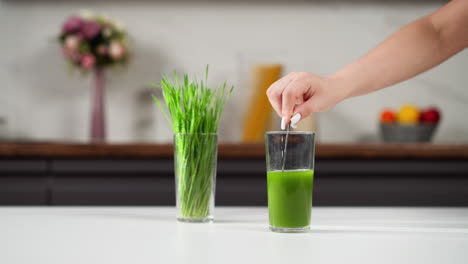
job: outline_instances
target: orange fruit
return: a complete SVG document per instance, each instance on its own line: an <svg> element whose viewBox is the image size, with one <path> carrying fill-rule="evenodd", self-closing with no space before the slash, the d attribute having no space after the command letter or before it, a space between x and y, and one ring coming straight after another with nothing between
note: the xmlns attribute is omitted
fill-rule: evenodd
<svg viewBox="0 0 468 264"><path fill-rule="evenodd" d="M396 115L393 110L389 109L385 109L381 112L380 117L380 122L383 123L392 123L396 122Z"/></svg>
<svg viewBox="0 0 468 264"><path fill-rule="evenodd" d="M404 104L400 109L398 115L398 120L401 124L412 125L417 124L419 120L420 113L417 107L413 105L409 104Z"/></svg>

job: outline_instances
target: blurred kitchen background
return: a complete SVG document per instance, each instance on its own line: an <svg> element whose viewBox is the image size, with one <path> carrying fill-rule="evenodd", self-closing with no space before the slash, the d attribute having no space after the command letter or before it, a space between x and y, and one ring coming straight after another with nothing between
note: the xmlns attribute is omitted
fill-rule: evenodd
<svg viewBox="0 0 468 264"><path fill-rule="evenodd" d="M77 72L70 75L56 39L62 24L69 16L81 10L86 9L109 15L124 24L130 37L131 61L125 69L106 73L106 110L108 142L170 142L173 134L150 95L158 92L145 84L159 81L162 73L168 73L174 70L191 74L202 74L206 64L210 64L211 82L217 83L227 80L236 87L225 113L220 130L220 141L241 142L247 113L252 106L251 99L255 92L249 83L253 66L259 63L280 63L284 74L293 71L305 71L323 75L329 74L364 54L400 27L440 7L446 1L336 1L332 0L314 1L176 1L31 1L1 0L0 5L1 56L0 65L0 138L18 141L62 141L85 142L89 140L90 107L93 88L92 76L83 77ZM379 112L386 107L397 108L404 103L411 103L423 107L435 105L442 111L442 119L433 142L468 142L468 123L465 118L468 111L468 51L465 50L438 67L411 80L376 93L344 101L328 112L317 114L314 125L321 143L377 141Z"/></svg>
<svg viewBox="0 0 468 264"><path fill-rule="evenodd" d="M219 131L218 165L216 187L216 205L267 205L264 130L279 130L279 122L266 99L265 90L275 80L292 71L304 71L326 76L366 53L398 28L441 7L447 1L431 0L322 0L294 1L260 0L247 1L169 0L146 1L0 0L0 205L175 205L172 131L150 95L161 97L161 92L147 84L160 82L161 73L177 72L203 76L206 64L210 66L210 85L226 81L236 87L226 107ZM328 111L301 122L300 129L316 131L316 153L313 205L347 206L468 206L468 49L434 69L403 83L368 95L347 100ZM81 75L79 71L71 71L64 58L58 38L64 22L81 10L88 10L109 16L125 27L129 36L128 50L132 58L124 68L106 69L104 107L108 138L98 144L90 144L91 114L96 81L93 74ZM382 143L381 135L389 141L402 141L406 143ZM103 132L96 121L96 133ZM406 126L397 125L404 119Z"/></svg>

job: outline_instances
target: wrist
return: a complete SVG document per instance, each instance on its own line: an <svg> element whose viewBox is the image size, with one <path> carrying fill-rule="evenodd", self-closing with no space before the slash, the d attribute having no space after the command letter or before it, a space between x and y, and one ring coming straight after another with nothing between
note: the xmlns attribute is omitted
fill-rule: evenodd
<svg viewBox="0 0 468 264"><path fill-rule="evenodd" d="M337 72L333 74L326 77L326 88L328 89L332 89L337 96L337 100L340 101L353 97L353 93L354 87L353 83L349 79L344 76L343 76Z"/></svg>

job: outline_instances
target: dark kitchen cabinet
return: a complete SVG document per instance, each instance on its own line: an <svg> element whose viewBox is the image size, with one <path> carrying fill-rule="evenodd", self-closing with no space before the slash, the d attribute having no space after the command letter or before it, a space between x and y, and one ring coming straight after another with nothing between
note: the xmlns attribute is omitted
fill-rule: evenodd
<svg viewBox="0 0 468 264"><path fill-rule="evenodd" d="M12 159L10 160L0 160L0 205L45 205L49 202L48 197L49 180L48 173L48 162L44 160L16 159Z"/></svg>
<svg viewBox="0 0 468 264"><path fill-rule="evenodd" d="M55 146L56 152L51 152L55 147L34 146L25 146L26 152L19 151L17 146L10 151L0 148L0 205L175 205L175 192L172 153L171 147L145 146ZM468 206L468 153L464 148L458 148L458 153L451 148L436 147L424 145L412 146L405 150L403 146L322 146L318 145L316 153L314 188L314 205L334 206ZM265 165L262 145L252 146L220 146L216 190L216 205L267 205Z"/></svg>

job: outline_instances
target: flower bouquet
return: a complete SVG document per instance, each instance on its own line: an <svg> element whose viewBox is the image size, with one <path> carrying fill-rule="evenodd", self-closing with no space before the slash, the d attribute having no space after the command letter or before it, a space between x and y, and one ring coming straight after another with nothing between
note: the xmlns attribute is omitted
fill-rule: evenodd
<svg viewBox="0 0 468 264"><path fill-rule="evenodd" d="M119 64L122 65L126 64L129 58L128 49L128 36L122 24L102 15L98 15L89 12L85 12L80 15L75 15L68 18L63 25L58 39L61 44L64 57L74 66L83 71L87 71Z"/></svg>
<svg viewBox="0 0 468 264"><path fill-rule="evenodd" d="M101 141L105 139L104 113L104 74L103 69L116 65L124 65L129 61L128 42L128 36L122 24L102 15L95 14L90 12L83 12L80 14L69 17L64 23L58 38L61 45L63 55L73 68L77 69L84 73L90 72L94 72L96 89L93 104L91 130L91 137L93 141Z"/></svg>

